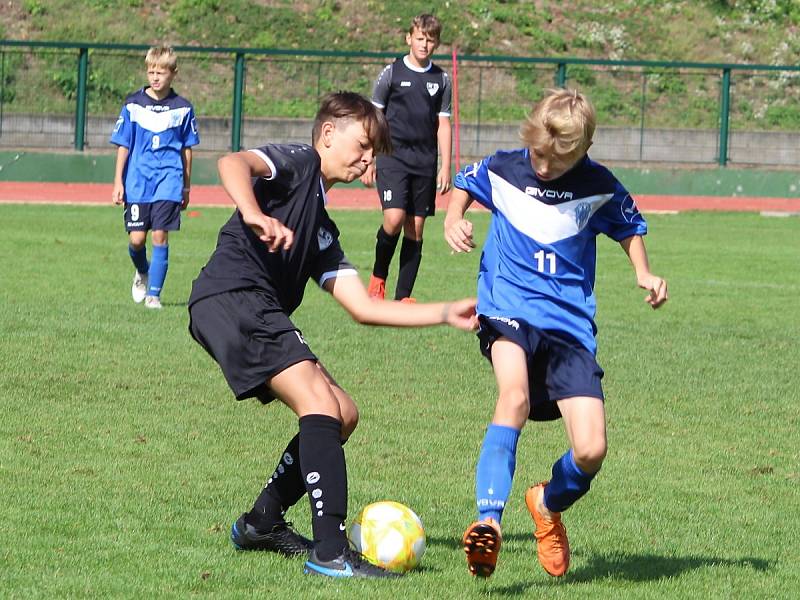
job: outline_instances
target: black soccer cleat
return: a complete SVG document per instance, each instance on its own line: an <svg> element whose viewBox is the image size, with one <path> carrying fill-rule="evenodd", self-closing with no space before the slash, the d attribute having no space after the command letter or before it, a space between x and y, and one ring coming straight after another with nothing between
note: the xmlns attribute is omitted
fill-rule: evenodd
<svg viewBox="0 0 800 600"><path fill-rule="evenodd" d="M322 561L317 557L316 550L312 551L304 567L304 573L308 574L332 577L379 578L400 578L402 574L389 571L366 561L361 554L347 547L339 556L327 561Z"/></svg>
<svg viewBox="0 0 800 600"><path fill-rule="evenodd" d="M291 523L283 522L274 525L269 532L263 532L245 522L245 514L243 514L232 524L230 540L237 550L253 550L277 552L286 556L306 555L313 549L313 542L299 534L293 527Z"/></svg>

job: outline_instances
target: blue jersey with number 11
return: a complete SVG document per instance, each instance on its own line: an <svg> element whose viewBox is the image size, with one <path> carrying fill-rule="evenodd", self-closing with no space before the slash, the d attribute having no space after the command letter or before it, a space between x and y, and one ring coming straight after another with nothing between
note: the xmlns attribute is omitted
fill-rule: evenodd
<svg viewBox="0 0 800 600"><path fill-rule="evenodd" d="M594 291L597 235L603 233L618 241L634 235L644 235L647 230L646 224L629 193L607 168L585 157L572 169L557 179L544 181L538 179L532 166L528 149L499 152L462 170L456 176L455 185L490 210L493 215L481 258L478 279L478 313L490 317L518 318L538 328L567 333L592 352L596 352L595 300Z"/></svg>

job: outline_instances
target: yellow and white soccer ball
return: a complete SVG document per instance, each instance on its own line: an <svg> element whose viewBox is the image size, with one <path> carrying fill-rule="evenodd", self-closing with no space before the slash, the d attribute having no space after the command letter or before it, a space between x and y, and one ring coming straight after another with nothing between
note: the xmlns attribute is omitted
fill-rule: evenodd
<svg viewBox="0 0 800 600"><path fill-rule="evenodd" d="M350 540L354 547L370 562L394 572L405 572L414 568L418 565L426 549L426 537L421 520L412 509L400 503L392 501L381 501L367 505L356 518L349 529Z"/></svg>

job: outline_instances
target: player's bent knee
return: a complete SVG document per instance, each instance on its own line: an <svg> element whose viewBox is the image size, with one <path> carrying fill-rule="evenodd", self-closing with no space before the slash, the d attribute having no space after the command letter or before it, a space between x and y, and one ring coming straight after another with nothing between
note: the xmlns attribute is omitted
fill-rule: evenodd
<svg viewBox="0 0 800 600"><path fill-rule="evenodd" d="M502 424L520 428L526 423L530 413L530 403L528 395L523 389L516 389L506 390L500 393L495 410L495 417L493 421L497 424Z"/></svg>
<svg viewBox="0 0 800 600"><path fill-rule="evenodd" d="M577 466L586 473L593 473L599 471L606 456L607 452L607 445L604 439L594 442L584 443L573 449L573 458Z"/></svg>
<svg viewBox="0 0 800 600"><path fill-rule="evenodd" d="M357 407L351 403L350 406L345 406L341 407L342 425L342 439L344 440L348 439L355 429L359 420L359 415Z"/></svg>

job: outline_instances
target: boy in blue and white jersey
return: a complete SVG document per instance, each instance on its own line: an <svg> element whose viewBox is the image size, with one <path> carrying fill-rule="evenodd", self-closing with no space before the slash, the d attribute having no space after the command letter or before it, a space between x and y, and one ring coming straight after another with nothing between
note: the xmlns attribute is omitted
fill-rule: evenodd
<svg viewBox="0 0 800 600"><path fill-rule="evenodd" d="M136 303L144 301L147 308L161 309L160 297L168 267L168 231L180 230L180 212L188 205L191 179L192 147L199 143L193 106L171 88L171 84L177 72L177 58L171 47L151 47L145 58L149 85L127 96L109 142L118 145L112 200L116 204L124 204L125 229L129 234L129 253L136 269L132 286L132 296ZM152 262L148 262L146 252L147 232L152 230Z"/></svg>
<svg viewBox="0 0 800 600"><path fill-rule="evenodd" d="M569 544L560 514L587 492L606 455L606 426L601 379L604 373L596 361L595 286L596 237L602 233L619 242L629 257L639 286L649 292L645 300L656 309L668 299L666 281L651 273L643 238L648 228L630 195L609 170L588 157L596 122L594 109L582 93L551 89L535 107L520 131L527 148L500 152L458 172L445 221L445 239L457 253L473 250L472 224L463 217L473 199L492 211L492 220L481 258L478 279L478 304L481 350L493 365L499 392L494 415L485 435L476 471L477 520L465 531L463 542L471 574L486 577L493 573L501 543L500 519L511 489L519 434L527 420L549 420L563 418L571 448L553 464L551 480L527 489L526 504L534 520L539 561L549 574L561 577L569 567Z"/></svg>

